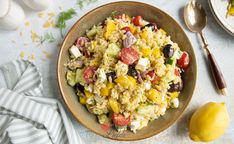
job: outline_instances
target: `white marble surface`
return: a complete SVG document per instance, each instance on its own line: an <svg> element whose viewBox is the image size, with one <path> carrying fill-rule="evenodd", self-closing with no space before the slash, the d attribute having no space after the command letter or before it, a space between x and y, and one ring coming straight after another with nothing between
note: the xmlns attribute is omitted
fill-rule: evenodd
<svg viewBox="0 0 234 144"><path fill-rule="evenodd" d="M156 6L168 13L182 25L191 41L193 45L197 59L198 73L197 86L192 100L183 116L171 127L158 135L141 141L133 142L119 142L106 139L99 136L91 132L76 122L74 122L80 135L86 144L98 144L117 143L115 144L123 143L146 144L156 143L161 144L188 144L193 143L188 137L188 131L187 127L189 118L194 110L201 105L210 101L214 101L219 102L224 101L227 103L228 109L231 119L230 125L223 137L211 143L218 144L222 143L227 144L234 144L234 80L234 64L233 60L234 52L234 38L226 33L217 23L213 17L206 1L204 0L199 0L205 8L208 16L208 24L204 31L212 50L222 70L227 82L229 95L225 97L219 96L216 92L211 78L209 72L204 54L199 43L199 40L197 36L186 29L182 18L182 9L188 0L163 0L159 1L145 0L138 0L155 6ZM57 45L62 42L61 40L58 29L53 28L45 29L42 28L42 24L47 19L47 15L42 19L37 17L37 12L31 10L22 5L25 9L27 18L30 22L30 26L23 25L16 31L8 32L10 31L0 31L0 64L16 59L20 58L20 52L25 52L24 58L28 60L28 55L34 54L36 58L32 60L39 68L43 76L44 81L43 82L45 89L45 95L59 97L60 96L57 84L56 73L56 62L59 49ZM79 10L75 4L76 0L56 0L45 13L53 11L57 13L60 11L58 6L62 6L65 9L72 7L77 9L78 16L68 22L68 26L66 30L67 31L77 19L90 10L96 7L109 2L113 2L115 0L99 0L96 3L85 6L83 10ZM41 35L47 31L52 32L55 36L57 40L53 43L45 43L39 47L37 43L32 42L29 34L32 29ZM51 54L50 58L46 58L44 51ZM21 0L17 1L21 4ZM22 36L20 36L20 32L22 32Z"/></svg>

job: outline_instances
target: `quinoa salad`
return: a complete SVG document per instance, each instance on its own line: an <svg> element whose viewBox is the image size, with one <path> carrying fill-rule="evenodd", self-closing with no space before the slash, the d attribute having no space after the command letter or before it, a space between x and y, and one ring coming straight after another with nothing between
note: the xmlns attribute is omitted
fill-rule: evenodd
<svg viewBox="0 0 234 144"><path fill-rule="evenodd" d="M180 50L177 43L173 42L167 32L160 28L154 23L146 21L142 16L131 17L125 14L112 16L105 19L105 21L94 26L89 30L87 30L85 36L78 38L74 44L69 50L70 57L68 61L65 65L68 69L66 75L67 83L75 89L79 102L86 107L89 112L96 115L98 122L102 125L114 126L117 131L124 131L128 129L135 133L142 128L147 126L149 122L158 118L164 115L168 108L179 108L179 94L183 87L183 83L181 75L189 64L189 56L187 52Z"/></svg>

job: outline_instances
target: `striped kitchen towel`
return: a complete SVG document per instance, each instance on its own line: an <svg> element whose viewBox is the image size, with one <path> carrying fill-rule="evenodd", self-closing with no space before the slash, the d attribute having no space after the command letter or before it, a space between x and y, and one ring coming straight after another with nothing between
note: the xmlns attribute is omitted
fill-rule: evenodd
<svg viewBox="0 0 234 144"><path fill-rule="evenodd" d="M61 103L56 99L50 98L43 96L42 78L35 65L28 61L22 60L17 60L6 64L0 67L0 74L3 78L0 81L0 144L67 144L83 144L80 137L76 132L73 126L71 121L66 114Z"/></svg>

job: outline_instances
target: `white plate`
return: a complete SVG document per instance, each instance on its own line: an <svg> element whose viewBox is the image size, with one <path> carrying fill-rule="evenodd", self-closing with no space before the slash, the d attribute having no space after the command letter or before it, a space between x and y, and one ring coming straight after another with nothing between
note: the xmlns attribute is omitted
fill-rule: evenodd
<svg viewBox="0 0 234 144"><path fill-rule="evenodd" d="M228 0L208 0L209 2L210 7L213 14L220 25L230 34L234 36L234 16L229 16L228 18L226 17L228 2Z"/></svg>

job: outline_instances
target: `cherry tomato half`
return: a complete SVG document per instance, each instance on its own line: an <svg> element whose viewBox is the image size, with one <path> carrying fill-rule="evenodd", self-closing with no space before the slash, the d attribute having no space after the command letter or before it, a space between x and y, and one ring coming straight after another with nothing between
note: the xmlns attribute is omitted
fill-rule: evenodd
<svg viewBox="0 0 234 144"><path fill-rule="evenodd" d="M117 15L113 17L117 19L122 19L123 16L121 15Z"/></svg>
<svg viewBox="0 0 234 144"><path fill-rule="evenodd" d="M138 16L134 17L132 21L134 24L134 25L139 26L143 25L142 24L142 17L141 16Z"/></svg>
<svg viewBox="0 0 234 144"><path fill-rule="evenodd" d="M94 82L93 78L92 78L95 73L96 69L96 68L92 66L89 66L85 68L83 73L83 77L86 83L88 84Z"/></svg>
<svg viewBox="0 0 234 144"><path fill-rule="evenodd" d="M130 121L130 117L126 118L125 119L124 115L120 114L115 114L115 112L112 116L112 120L115 125L118 126L124 126L128 125Z"/></svg>
<svg viewBox="0 0 234 144"><path fill-rule="evenodd" d="M124 27L120 30L124 30L126 32L130 31L130 27L126 27L128 26Z"/></svg>
<svg viewBox="0 0 234 144"><path fill-rule="evenodd" d="M177 59L177 63L179 67L184 69L188 67L189 63L189 56L187 52L183 52L183 53L180 58L178 61Z"/></svg>
<svg viewBox="0 0 234 144"><path fill-rule="evenodd" d="M180 73L178 69L176 69L175 68L174 73L176 76L180 76Z"/></svg>
<svg viewBox="0 0 234 144"><path fill-rule="evenodd" d="M139 57L138 53L135 49L131 48L122 48L120 53L120 57L122 62L128 65L131 65L132 64L139 59Z"/></svg>
<svg viewBox="0 0 234 144"><path fill-rule="evenodd" d="M155 75L154 79L152 81L153 84L159 84L159 82L161 78L159 76Z"/></svg>
<svg viewBox="0 0 234 144"><path fill-rule="evenodd" d="M147 74L149 77L150 75L151 81L153 84L158 84L160 80L160 77L156 75L156 73L152 70L153 71L149 71Z"/></svg>
<svg viewBox="0 0 234 144"><path fill-rule="evenodd" d="M152 80L154 80L156 74L155 74L154 70L150 71L146 74L151 77L149 78Z"/></svg>
<svg viewBox="0 0 234 144"><path fill-rule="evenodd" d="M103 123L102 125L101 123L101 128L104 132L108 132L110 129L110 124L108 123Z"/></svg>

